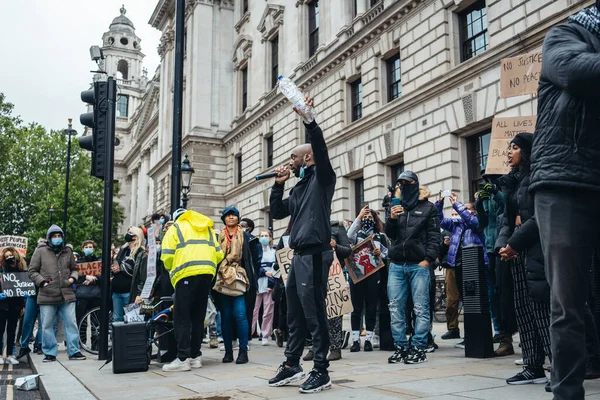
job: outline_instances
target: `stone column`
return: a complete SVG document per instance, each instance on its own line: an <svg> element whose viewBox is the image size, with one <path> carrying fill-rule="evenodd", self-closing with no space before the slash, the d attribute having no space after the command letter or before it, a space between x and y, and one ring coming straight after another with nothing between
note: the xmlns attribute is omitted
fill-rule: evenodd
<svg viewBox="0 0 600 400"><path fill-rule="evenodd" d="M129 225L137 226L137 214L138 184L138 171L137 169L132 172L131 179L131 187L130 202Z"/></svg>

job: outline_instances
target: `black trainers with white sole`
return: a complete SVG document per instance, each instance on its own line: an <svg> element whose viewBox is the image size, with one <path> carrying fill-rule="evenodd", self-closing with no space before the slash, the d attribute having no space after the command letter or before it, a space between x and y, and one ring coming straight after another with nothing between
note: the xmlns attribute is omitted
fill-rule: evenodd
<svg viewBox="0 0 600 400"><path fill-rule="evenodd" d="M409 351L408 355L404 361L405 364L415 364L422 363L427 361L426 353L424 349L419 349L413 348Z"/></svg>
<svg viewBox="0 0 600 400"><path fill-rule="evenodd" d="M532 384L544 384L548 382L548 380L542 367L536 369L525 367L524 366L523 371L510 378L506 380L507 384L513 385Z"/></svg>
<svg viewBox="0 0 600 400"><path fill-rule="evenodd" d="M299 388L300 393L316 393L325 390L331 389L332 385L331 380L327 372L323 372L313 369L310 373L309 377Z"/></svg>
<svg viewBox="0 0 600 400"><path fill-rule="evenodd" d="M388 363L403 363L407 357L408 353L403 347L397 347L393 355L388 358Z"/></svg>
<svg viewBox="0 0 600 400"><path fill-rule="evenodd" d="M280 366L277 371L276 376L269 380L269 386L276 387L284 386L297 381L304 379L306 375L300 365L297 365L289 367L283 362Z"/></svg>

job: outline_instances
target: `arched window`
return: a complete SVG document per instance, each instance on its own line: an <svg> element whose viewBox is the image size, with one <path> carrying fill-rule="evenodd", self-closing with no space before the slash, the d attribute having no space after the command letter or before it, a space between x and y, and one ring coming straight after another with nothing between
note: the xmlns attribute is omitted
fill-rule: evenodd
<svg viewBox="0 0 600 400"><path fill-rule="evenodd" d="M117 78L120 79L124 80L128 80L128 64L126 60L120 60L117 65Z"/></svg>
<svg viewBox="0 0 600 400"><path fill-rule="evenodd" d="M128 117L128 96L126 95L119 95L117 98L117 108L116 106L117 112L117 116L120 117Z"/></svg>

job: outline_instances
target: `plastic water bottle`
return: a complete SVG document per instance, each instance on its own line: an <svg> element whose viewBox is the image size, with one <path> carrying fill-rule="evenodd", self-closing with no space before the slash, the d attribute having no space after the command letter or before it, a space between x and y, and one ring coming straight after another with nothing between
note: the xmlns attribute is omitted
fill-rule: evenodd
<svg viewBox="0 0 600 400"><path fill-rule="evenodd" d="M312 120L316 119L316 112L313 107L307 106L304 100L304 96L298 88L293 81L286 77L280 76L278 78L278 84L279 88L285 97L295 106L298 111L302 113L307 123L308 122L312 122Z"/></svg>

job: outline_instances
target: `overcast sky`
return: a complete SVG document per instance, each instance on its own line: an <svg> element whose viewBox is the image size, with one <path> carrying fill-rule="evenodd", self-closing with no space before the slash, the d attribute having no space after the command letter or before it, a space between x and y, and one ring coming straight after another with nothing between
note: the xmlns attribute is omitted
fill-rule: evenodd
<svg viewBox="0 0 600 400"><path fill-rule="evenodd" d="M107 31L112 20L119 15L124 0L105 0L101 1L81 0L20 0L16 1L2 0L0 4L0 28L4 35L0 43L0 92L4 93L8 101L14 104L14 114L19 115L27 123L35 121L48 129L64 129L68 118L73 118L74 128L83 133L78 116L87 110L80 98L80 92L87 89L93 76L89 71L95 68L96 64L90 60L89 49L90 45L101 45L102 34ZM126 15L134 24L137 36L141 38L142 51L145 55L144 65L148 70L148 76L152 77L160 60L156 50L161 32L147 24L158 1L150 0L125 0Z"/></svg>

